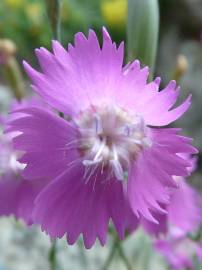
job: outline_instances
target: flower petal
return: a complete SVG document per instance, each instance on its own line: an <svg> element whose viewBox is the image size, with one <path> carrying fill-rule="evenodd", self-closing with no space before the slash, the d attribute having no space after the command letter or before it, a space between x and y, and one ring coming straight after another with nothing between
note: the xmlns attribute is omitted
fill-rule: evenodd
<svg viewBox="0 0 202 270"><path fill-rule="evenodd" d="M103 45L101 49L94 31L90 30L88 38L87 38L81 33L77 33L75 36L75 46L69 46L69 50L65 52L57 42L53 42L53 48L54 54L50 53L46 49L42 48L36 50L36 54L43 72L41 73L35 70L25 62L24 63L25 70L33 82L34 86L33 87L50 105L66 114L72 114L79 111L83 108L89 107L91 104L96 105L101 98L105 102L110 99L115 94L118 83L118 76L121 75L123 59L123 48L122 44L118 49L112 42L105 28L103 31Z"/></svg>
<svg viewBox="0 0 202 270"><path fill-rule="evenodd" d="M27 165L23 172L23 177L30 179L45 177L55 177L66 169L74 161L78 161L79 157L79 154L77 150L78 140L77 132L75 127L67 121L58 116L50 111L33 107L20 110L18 111L27 115L23 117L10 122L7 131L17 131L21 134L13 139L13 144L15 149L25 152L21 159L18 160Z"/></svg>
<svg viewBox="0 0 202 270"><path fill-rule="evenodd" d="M182 178L178 180L179 184L179 188L173 192L171 200L171 203L168 208L168 215L170 223L174 225L179 228L185 232L190 232L196 229L202 221L202 196L193 188L187 184L183 178Z"/></svg>
<svg viewBox="0 0 202 270"><path fill-rule="evenodd" d="M161 213L165 212L164 207L162 210L161 204L168 204L170 200L171 188L176 188L177 184L173 178L173 176L185 176L189 175L189 167L191 166L191 162L187 158L182 155L179 155L179 152L183 151L190 154L195 153L195 149L189 145L190 141L189 138L183 137L178 135L178 129L150 129L149 131L152 143L152 146L144 149L139 154L135 162L131 167L129 172L128 189L128 194L132 209L138 216L140 214L150 221L158 223L152 213L158 212Z"/></svg>
<svg viewBox="0 0 202 270"><path fill-rule="evenodd" d="M132 230L136 228L138 223L136 218L129 207L124 195L123 188L121 183L113 179L106 181L106 174L96 177L96 173L91 175L91 176L87 183L84 178L85 171L84 166L80 165L81 166L77 166L64 173L48 185L39 195L36 200L36 206L34 212L34 221L39 224L41 224L42 230L45 230L52 238L61 237L65 234L67 234L67 240L69 244L73 244L77 239L81 232L83 235L84 241L86 248L90 248L94 243L98 236L99 239L103 246L106 241L109 220L111 217L121 239L123 238L126 229Z"/></svg>
<svg viewBox="0 0 202 270"><path fill-rule="evenodd" d="M161 235L166 235L166 234L168 231L168 226L167 219L168 215L166 214L157 213L153 213L154 218L158 221L158 224L151 222L146 219L142 217L140 222L145 231L151 236L159 237Z"/></svg>
<svg viewBox="0 0 202 270"><path fill-rule="evenodd" d="M8 216L13 215L17 218L21 218L29 225L33 223L31 215L34 207L34 201L39 192L44 188L48 181L43 179L39 179L34 182L29 181L25 180L18 176L12 173L9 173L1 177L0 184L0 216Z"/></svg>

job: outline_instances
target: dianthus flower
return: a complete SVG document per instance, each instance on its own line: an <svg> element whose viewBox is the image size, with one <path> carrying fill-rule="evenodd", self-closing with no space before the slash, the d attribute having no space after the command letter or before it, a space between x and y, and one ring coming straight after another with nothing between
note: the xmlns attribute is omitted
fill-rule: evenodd
<svg viewBox="0 0 202 270"><path fill-rule="evenodd" d="M176 228L185 234L190 233L198 229L202 221L202 197L197 190L188 183L188 180L183 177L176 176L172 177L178 186L178 188L172 191L170 198L170 204L161 206L164 207L166 214L162 213L156 213L154 214L156 218L159 222L159 224L155 224L148 221L142 218L141 224L144 228L150 235L154 235L158 237L169 235L170 231L172 227ZM196 157L191 157L184 155L184 159L185 158L190 161L190 166L188 169L190 175L195 169L196 167Z"/></svg>
<svg viewBox="0 0 202 270"><path fill-rule="evenodd" d="M162 239L155 242L155 247L158 252L164 257L166 261L173 270L180 270L187 269L192 270L196 269L194 265L194 259L201 263L202 261L202 243L198 243L193 241L192 239L187 237L183 232L176 229L173 229L170 233L167 239Z"/></svg>
<svg viewBox="0 0 202 270"><path fill-rule="evenodd" d="M69 45L67 50L62 47L59 42L53 40L53 54L43 48L36 49L36 54L43 72L38 72L25 62L25 69L33 83L33 88L49 105L65 115L63 119L55 113L38 108L29 108L21 110L26 116L10 123L10 130L22 132L13 140L15 148L25 152L20 161L26 165L22 175L33 180L40 177L50 177L53 181L37 196L33 216L34 222L38 223L52 238L61 237L66 234L68 243L73 244L82 232L86 248L91 247L98 236L101 243L105 245L109 220L113 221L120 238L124 237L125 231L136 227L137 218L143 217L154 223L158 222L153 213L157 212L164 213L165 209L160 204L169 204L171 189L177 186L172 176L187 176L190 163L177 153L191 154L198 152L190 144L191 139L179 135L179 129L163 128L177 119L187 110L191 102L191 95L178 107L172 108L178 98L180 91L173 80L163 90L159 91L160 78L147 84L149 72L147 67L141 68L138 60L123 66L123 58L124 54L123 43L118 47L112 41L107 31L103 28L103 44L101 48L94 32L90 30L87 38L81 33L75 34L75 46Z"/></svg>
<svg viewBox="0 0 202 270"><path fill-rule="evenodd" d="M28 225L33 224L31 216L33 210L34 204L34 200L37 195L41 189L46 185L46 181L38 178L35 182L26 180L21 176L21 172L22 172L26 164L20 164L17 160L22 154L18 151L14 150L12 143L12 139L18 134L14 133L4 134L3 131L6 125L7 120L14 117L10 115L11 116L6 117L5 115L0 117L0 216L9 216L11 215L17 218L23 219ZM18 102L12 102L12 108L21 109L29 105L34 105L38 106L39 102L35 99L31 99L29 100L25 100L20 103ZM14 118L17 119L23 116L23 114L20 114Z"/></svg>
<svg viewBox="0 0 202 270"><path fill-rule="evenodd" d="M159 225L143 220L142 221L143 226L149 234L157 236L160 239L155 239L154 244L155 249L163 256L172 269L176 270L185 269L195 269L193 262L194 258L202 263L202 243L193 241L188 235L199 229L202 219L202 196L192 187L187 183L187 179L174 176L174 180L178 183L178 189L174 190L172 194L170 204L165 206L165 210L167 210L167 214L157 214L156 217L159 221ZM196 158L183 156L191 161L191 166L187 169L191 173L196 167Z"/></svg>

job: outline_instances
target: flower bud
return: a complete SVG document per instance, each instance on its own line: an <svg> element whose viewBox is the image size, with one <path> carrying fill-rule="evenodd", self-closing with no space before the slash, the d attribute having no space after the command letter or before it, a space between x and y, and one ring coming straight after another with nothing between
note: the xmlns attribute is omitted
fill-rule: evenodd
<svg viewBox="0 0 202 270"><path fill-rule="evenodd" d="M17 48L14 42L8 39L0 39L0 63L6 63L10 58L14 56L17 50Z"/></svg>

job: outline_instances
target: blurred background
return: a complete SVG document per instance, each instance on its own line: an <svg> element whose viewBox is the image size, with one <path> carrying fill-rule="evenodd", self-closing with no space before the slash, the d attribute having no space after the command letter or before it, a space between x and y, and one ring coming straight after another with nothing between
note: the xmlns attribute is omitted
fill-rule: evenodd
<svg viewBox="0 0 202 270"><path fill-rule="evenodd" d="M171 79L175 78L182 87L182 100L189 93L193 93L193 104L190 110L182 120L178 120L177 124L183 127L186 135L194 138L194 144L202 151L202 33L202 0L160 0L160 32L155 75L162 76L162 87ZM25 59L35 65L34 48L42 46L50 48L52 34L48 21L44 0L0 0L0 39L9 39L13 41L16 47L17 62L21 65L22 60ZM86 33L90 27L100 35L101 26L105 25L112 36L114 41L119 42L126 39L127 5L127 0L63 0L61 10L62 32L62 42L64 46L73 41L74 34L79 31ZM0 222L0 270L33 270L37 269L49 270L47 258L50 246L50 240L36 228L26 229L22 223L16 222L11 218L7 219L3 218ZM58 260L58 269L71 270L83 269L90 270L96 270L100 268L109 251L111 243L109 236L109 245L104 248L96 246L89 251L84 251L81 242L71 248L62 240L57 243ZM159 254L154 250L150 239L140 231L124 242L124 247L130 259L134 266L134 270L160 270L169 269ZM0 111L5 111L12 96L11 86L5 74L5 69L0 64ZM202 191L202 161L201 154L199 154L198 169L190 181ZM113 262L110 269L125 269L118 257Z"/></svg>

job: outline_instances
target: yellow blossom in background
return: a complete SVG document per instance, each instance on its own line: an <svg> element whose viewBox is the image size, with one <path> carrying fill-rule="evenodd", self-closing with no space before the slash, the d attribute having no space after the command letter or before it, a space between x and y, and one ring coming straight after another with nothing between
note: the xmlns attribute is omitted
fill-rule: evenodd
<svg viewBox="0 0 202 270"><path fill-rule="evenodd" d="M24 6L25 2L25 0L4 0L5 4L10 8L15 9L22 8Z"/></svg>
<svg viewBox="0 0 202 270"><path fill-rule="evenodd" d="M42 12L42 5L39 3L31 3L27 2L25 6L25 12L28 18L32 23L37 25L40 24L41 20Z"/></svg>
<svg viewBox="0 0 202 270"><path fill-rule="evenodd" d="M40 34L42 30L44 23L43 8L42 3L38 2L30 2L28 0L24 8L25 13L29 22L29 30L32 35L32 36L36 36Z"/></svg>
<svg viewBox="0 0 202 270"><path fill-rule="evenodd" d="M127 9L127 0L103 0L101 3L101 9L102 15L107 24L113 27L119 26L124 27L126 23Z"/></svg>

